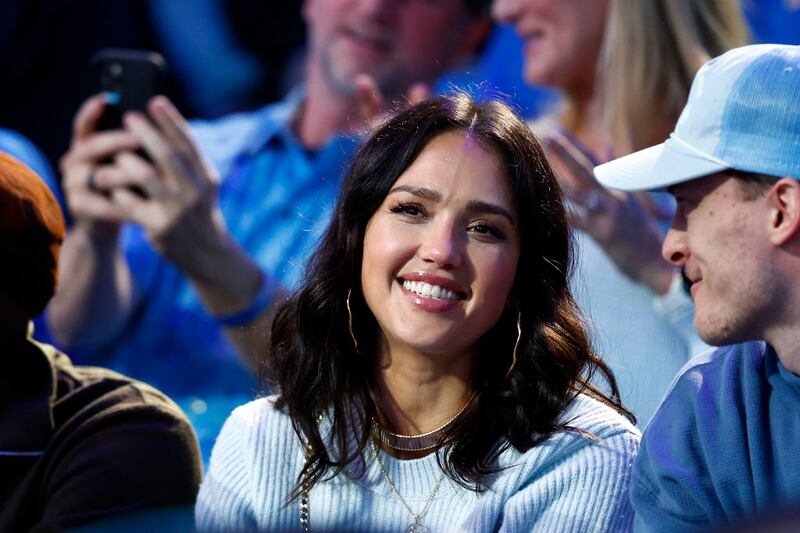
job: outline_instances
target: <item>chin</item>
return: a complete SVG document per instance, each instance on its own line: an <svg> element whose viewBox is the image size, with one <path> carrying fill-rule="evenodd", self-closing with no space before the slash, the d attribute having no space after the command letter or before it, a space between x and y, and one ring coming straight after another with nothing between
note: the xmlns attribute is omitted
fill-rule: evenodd
<svg viewBox="0 0 800 533"><path fill-rule="evenodd" d="M721 323L715 323L699 322L695 322L697 333L703 341L712 346L724 346L738 343L745 342L751 339L744 335L742 330L729 324Z"/></svg>
<svg viewBox="0 0 800 533"><path fill-rule="evenodd" d="M466 350L468 348L463 343L454 341L451 337L421 338L417 335L412 337L400 338L399 341L410 349L421 354L427 354L431 355L452 353Z"/></svg>
<svg viewBox="0 0 800 533"><path fill-rule="evenodd" d="M560 89L558 78L552 70L544 68L538 65L532 65L528 68L527 63L523 70L523 77L528 84L555 89Z"/></svg>

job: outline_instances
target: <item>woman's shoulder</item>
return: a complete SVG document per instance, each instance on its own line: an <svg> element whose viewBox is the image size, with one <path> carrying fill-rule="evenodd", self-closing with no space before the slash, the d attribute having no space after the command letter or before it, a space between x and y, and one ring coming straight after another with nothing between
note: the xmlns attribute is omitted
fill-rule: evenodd
<svg viewBox="0 0 800 533"><path fill-rule="evenodd" d="M207 473L198 493L196 512L196 520L200 531L254 530L258 521L264 519L264 513L280 509L302 467L304 458L304 448L294 431L289 414L276 406L276 397L265 397L250 402L235 409L228 418L214 445Z"/></svg>
<svg viewBox="0 0 800 533"><path fill-rule="evenodd" d="M581 394L572 401L559 419L559 423L568 426L554 433L525 452L510 449L503 456L504 460L493 486L497 494L507 495L503 513L510 522L536 524L534 529L568 531L629 531L632 512L627 495L630 474L639 443L639 431L613 408L594 398Z"/></svg>
<svg viewBox="0 0 800 533"><path fill-rule="evenodd" d="M621 435L628 435L638 441L641 435L640 430L626 417L612 406L589 395L581 393L571 402L560 418L561 422L570 427L595 436L600 439L605 439Z"/></svg>
<svg viewBox="0 0 800 533"><path fill-rule="evenodd" d="M286 411L277 407L277 396L267 396L251 401L236 408L227 419L217 440L217 446L222 442L235 443L240 446L261 448L265 443L278 440L296 439L290 417Z"/></svg>
<svg viewBox="0 0 800 533"><path fill-rule="evenodd" d="M232 411L231 416L240 419L267 420L277 417L288 417L284 410L277 408L278 395L271 395L261 397L238 406Z"/></svg>
<svg viewBox="0 0 800 533"><path fill-rule="evenodd" d="M586 394L579 394L568 406L559 419L560 423L567 427L553 433L550 437L513 459L513 463L526 463L535 471L554 465L600 461L621 461L628 463L632 461L638 449L641 433L629 420L612 407Z"/></svg>

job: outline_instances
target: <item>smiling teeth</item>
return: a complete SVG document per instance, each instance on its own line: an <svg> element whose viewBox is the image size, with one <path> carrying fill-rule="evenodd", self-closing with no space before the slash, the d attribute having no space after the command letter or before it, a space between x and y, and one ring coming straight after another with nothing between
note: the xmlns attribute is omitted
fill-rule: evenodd
<svg viewBox="0 0 800 533"><path fill-rule="evenodd" d="M425 297L444 300L460 300L459 296L453 291L437 285L433 285L423 282L412 281L404 280L402 284L405 289Z"/></svg>

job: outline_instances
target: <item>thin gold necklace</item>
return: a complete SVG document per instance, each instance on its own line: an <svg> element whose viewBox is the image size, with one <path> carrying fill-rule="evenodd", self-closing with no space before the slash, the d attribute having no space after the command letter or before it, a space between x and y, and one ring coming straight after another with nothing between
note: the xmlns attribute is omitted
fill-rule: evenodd
<svg viewBox="0 0 800 533"><path fill-rule="evenodd" d="M438 446L441 435L451 426L454 424L472 402L476 392L473 392L462 408L452 417L436 428L426 433L415 435L404 435L391 432L381 427L373 417L372 422L372 427L371 431L374 437L381 442L384 446L401 451L423 451L432 449Z"/></svg>
<svg viewBox="0 0 800 533"><path fill-rule="evenodd" d="M412 515L414 522L408 525L405 530L406 533L429 533L429 528L421 521L427 512L445 476L445 471L443 471L437 480L423 508L419 513L415 513L402 496L392 481L380 457L379 450L374 440L370 440L370 444L372 451L381 470L384 478L391 490L410 514Z"/></svg>

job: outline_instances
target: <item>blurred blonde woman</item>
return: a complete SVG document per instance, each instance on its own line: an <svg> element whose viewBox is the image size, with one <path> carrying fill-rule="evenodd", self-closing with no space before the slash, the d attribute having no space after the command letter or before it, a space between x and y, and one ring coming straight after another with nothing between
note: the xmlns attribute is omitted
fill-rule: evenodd
<svg viewBox="0 0 800 533"><path fill-rule="evenodd" d="M577 230L578 267L571 281L577 301L592 324L592 343L616 374L624 404L633 411L642 427L646 425L675 374L703 345L694 331L692 301L683 288L681 273L676 271L661 257L661 237L671 215L671 205L657 195L633 195L607 191L592 178L593 166L658 142L669 134L686 100L694 73L707 60L747 41L747 30L737 1L720 0L495 0L492 11L497 21L513 24L524 42L524 77L529 83L558 89L564 95L558 110L532 124L535 133L548 140L545 147L571 205L571 222Z"/></svg>

